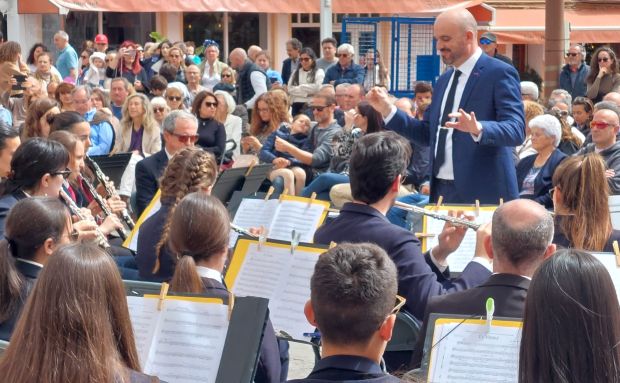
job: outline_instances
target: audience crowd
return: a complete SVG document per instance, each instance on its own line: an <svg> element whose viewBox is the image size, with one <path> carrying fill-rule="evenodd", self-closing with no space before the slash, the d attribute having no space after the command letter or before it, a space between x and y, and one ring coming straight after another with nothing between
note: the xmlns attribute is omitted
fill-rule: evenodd
<svg viewBox="0 0 620 383"><path fill-rule="evenodd" d="M303 312L321 334L322 356L308 377L293 382L388 382L419 378L404 372L421 367L430 313L484 316L486 298L495 298L495 315L523 319L518 382L620 382L620 308L610 274L590 252L613 252L620 233L613 227L609 199L620 192L620 69L615 52L606 46L595 49L588 64L583 44L571 44L556 88L546 100L536 83L520 80L511 60L497 52L497 36L488 32L478 37L475 20L465 11L451 10L438 15L434 27L438 51L448 68L435 84L417 83L414 98L397 98L389 94L391 79L380 51L357 52L352 44L323 39L319 53L293 38L286 42L287 59L277 66L270 53L257 46L232 49L228 57L222 57L219 42L207 39L196 55L194 42L110 42L104 34L95 35L91 46L75 47L64 30L53 35L56 54L39 42L26 51L13 40L0 44L0 295L0 338L11 343L0 359L0 380L10 382L151 382L159 379L142 373L121 279L169 283L173 292L229 297L223 277L229 260L230 217L224 202L210 195L221 170L261 163L273 165L261 189L329 201L339 212L316 231L314 243L338 245L320 256L310 282L311 296ZM424 252L414 231L416 215L394 207L395 200L424 207L441 199L449 204L499 204L491 220L476 231L476 248L463 272L452 276L446 259L461 246L467 227L446 222L435 246ZM288 371L288 342L278 339L268 319L254 382L286 382ZM400 310L407 312L422 329L413 353L386 352ZM90 157L127 153L128 162L118 186L97 178ZM125 213L139 223L135 254L122 246ZM461 212L452 213L460 219L474 220ZM154 214L148 214L156 200L160 207Z"/></svg>

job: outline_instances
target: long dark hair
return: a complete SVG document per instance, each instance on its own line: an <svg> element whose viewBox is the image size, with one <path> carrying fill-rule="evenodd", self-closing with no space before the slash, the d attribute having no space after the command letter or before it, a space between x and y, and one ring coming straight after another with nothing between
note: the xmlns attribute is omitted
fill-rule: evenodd
<svg viewBox="0 0 620 383"><path fill-rule="evenodd" d="M22 299L21 292L25 277L15 268L16 257L27 260L33 260L36 252L48 238L58 241L67 227L69 216L68 210L62 202L56 198L42 197L34 197L18 201L9 212L5 225L5 235L0 241L0 324L14 313Z"/></svg>
<svg viewBox="0 0 620 383"><path fill-rule="evenodd" d="M51 126L50 133L59 130L64 130L71 131L73 125L87 121L77 112L73 111L66 111L58 114L50 118Z"/></svg>
<svg viewBox="0 0 620 383"><path fill-rule="evenodd" d="M171 283L171 290L180 292L201 293L204 289L201 279L196 270L196 262L209 259L215 255L227 250L229 240L230 222L227 210L218 199L203 192L194 192L186 196L177 206L171 220L169 239L171 249L177 256L178 260Z"/></svg>
<svg viewBox="0 0 620 383"><path fill-rule="evenodd" d="M317 59L315 52L309 47L303 47L300 52L300 57L303 53L311 57L312 63L310 72L308 73L307 80L310 84L314 82L317 69L316 61ZM300 63L293 75L293 79L292 80L291 85L296 86L300 85L299 82L299 71L303 69Z"/></svg>
<svg viewBox="0 0 620 383"><path fill-rule="evenodd" d="M598 61L598 56L600 52L607 52L609 55L612 62L610 66L611 74L612 76L619 72L619 68L616 55L612 49L608 47L599 47L593 54L591 58L590 66L590 70L588 75L585 81L590 84L594 82L598 75L600 69Z"/></svg>
<svg viewBox="0 0 620 383"><path fill-rule="evenodd" d="M11 161L11 171L2 191L1 196L12 193L19 189L24 190L31 190L37 186L40 182L42 177L46 174L66 169L69 159L69 153L62 144L44 138L36 137L21 144L15 152Z"/></svg>
<svg viewBox="0 0 620 383"><path fill-rule="evenodd" d="M519 383L585 382L608 383L620 382L620 307L612 279L602 263L586 252L573 249L559 251L544 262L534 275L526 299L519 365Z"/></svg>
<svg viewBox="0 0 620 383"><path fill-rule="evenodd" d="M43 48L43 52L49 52L49 50L45 44L41 43L35 43L31 48L28 55L26 62L28 64L35 65L37 64L34 56L36 49L40 47Z"/></svg>
<svg viewBox="0 0 620 383"><path fill-rule="evenodd" d="M0 373L4 381L29 383L40 382L129 382L125 368L139 371L140 367L123 284L115 262L109 255L94 245L79 243L60 247L53 254L38 279L12 336L11 343L0 362Z"/></svg>
<svg viewBox="0 0 620 383"><path fill-rule="evenodd" d="M384 119L381 114L374 109L367 101L361 101L357 106L360 114L364 117L366 117L368 122L366 134L374 133L382 131L385 127Z"/></svg>

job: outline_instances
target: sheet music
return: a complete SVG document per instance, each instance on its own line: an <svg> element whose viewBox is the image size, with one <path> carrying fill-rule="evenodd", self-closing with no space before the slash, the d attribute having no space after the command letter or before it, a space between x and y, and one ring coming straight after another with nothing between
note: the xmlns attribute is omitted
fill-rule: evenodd
<svg viewBox="0 0 620 383"><path fill-rule="evenodd" d="M264 244L260 250L255 242L250 244L243 264L236 279L232 285L232 291L235 295L263 297L269 299L270 318L276 331L283 331L297 339L301 339L304 333L314 331L314 327L309 324L304 314L304 306L310 297L310 280L320 251L308 252L297 249L292 256L289 248Z"/></svg>
<svg viewBox="0 0 620 383"><path fill-rule="evenodd" d="M200 382L213 383L216 379L228 329L228 309L226 305L171 299L165 300L163 311L157 311L158 298L128 297L131 318L142 366L145 373L157 376L164 381L179 383L196 383Z"/></svg>
<svg viewBox="0 0 620 383"><path fill-rule="evenodd" d="M450 271L457 272L462 272L473 257L475 253L476 243L476 231L468 229L464 238L458 249L447 258ZM426 239L426 250L430 249L438 244L438 235L442 232L445 222L440 220L429 217L423 217L426 221L426 228L425 232L431 234L435 234L434 237ZM486 223L492 220L493 211L485 210L480 210L479 215L474 221L478 223ZM443 214L448 215L448 209L439 209L439 214ZM473 214L473 211L468 211L467 214Z"/></svg>
<svg viewBox="0 0 620 383"><path fill-rule="evenodd" d="M289 241L291 240L291 233L293 229L297 233L301 233L300 242L312 243L315 232L321 222L323 214L325 210L325 206L320 204L310 204L304 201L283 200L280 204L275 218L271 226L268 237L275 239Z"/></svg>
<svg viewBox="0 0 620 383"><path fill-rule="evenodd" d="M459 324L460 321L455 323L441 324L436 324L433 336L433 344L436 344L431 352L428 378L428 382L437 383L518 383L519 352L521 333L521 327L492 326L488 334L486 324L471 324L467 323Z"/></svg>
<svg viewBox="0 0 620 383"><path fill-rule="evenodd" d="M591 252L591 254L601 262L605 267L609 273L614 284L616 291L617 296L620 297L620 269L617 264L615 254L611 253L599 253Z"/></svg>
<svg viewBox="0 0 620 383"><path fill-rule="evenodd" d="M254 228L258 228L263 225L268 231L269 230L278 206L278 200L270 200L266 201L262 199L253 199L245 198L241 203L234 218L233 223L245 229ZM229 244L229 248L234 248L234 247L239 236L239 234L231 230ZM288 240L290 240L290 231Z"/></svg>

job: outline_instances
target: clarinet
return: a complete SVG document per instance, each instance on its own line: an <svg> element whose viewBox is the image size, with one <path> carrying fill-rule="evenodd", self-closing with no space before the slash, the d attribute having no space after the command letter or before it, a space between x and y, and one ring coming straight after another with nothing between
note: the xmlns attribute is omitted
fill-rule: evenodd
<svg viewBox="0 0 620 383"><path fill-rule="evenodd" d="M114 214L105 203L103 199L97 192L93 185L89 181L83 178L81 180L83 184L88 190L94 200L101 209L103 213L106 217ZM119 236L123 241L127 238L127 234L123 228L120 228L116 230Z"/></svg>
<svg viewBox="0 0 620 383"><path fill-rule="evenodd" d="M61 188L60 192L60 196L64 201L68 207L72 215L76 216L81 220L89 220L89 218L86 218L82 213L79 208L70 196ZM99 229L97 229L97 244L105 250L109 249L110 245L107 239Z"/></svg>
<svg viewBox="0 0 620 383"><path fill-rule="evenodd" d="M441 214L439 214L430 210L407 204L402 202L396 201L394 207L413 212L422 214L430 217L436 219L446 221L459 226L462 226L473 229L475 231L480 228L481 224L459 218Z"/></svg>
<svg viewBox="0 0 620 383"><path fill-rule="evenodd" d="M86 155L84 159L86 164L91 170L97 179L99 183L103 185L109 197L113 197L117 196L117 192L115 188L112 184L108 182L107 176L103 173L98 164L87 155ZM121 218L130 230L133 230L135 224L133 220L125 208L121 213Z"/></svg>

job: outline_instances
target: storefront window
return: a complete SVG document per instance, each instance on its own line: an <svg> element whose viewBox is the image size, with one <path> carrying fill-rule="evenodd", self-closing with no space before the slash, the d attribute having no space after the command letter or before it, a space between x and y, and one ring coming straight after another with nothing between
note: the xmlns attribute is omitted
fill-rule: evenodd
<svg viewBox="0 0 620 383"><path fill-rule="evenodd" d="M222 48L223 44L223 32L224 22L223 13L183 13L184 41L194 41L199 47L205 39L212 39L219 43ZM228 13L229 50L239 47L246 49L251 45L259 45L259 14L253 13Z"/></svg>

